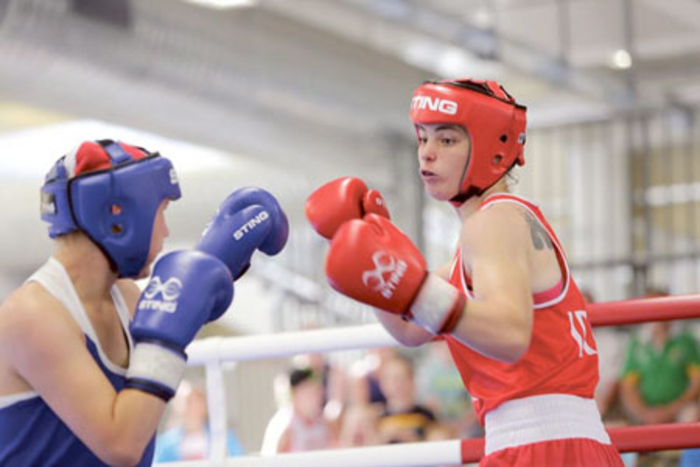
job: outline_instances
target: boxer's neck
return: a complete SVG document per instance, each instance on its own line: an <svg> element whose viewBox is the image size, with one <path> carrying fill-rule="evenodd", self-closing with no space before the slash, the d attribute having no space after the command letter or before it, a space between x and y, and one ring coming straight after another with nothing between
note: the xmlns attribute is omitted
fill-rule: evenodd
<svg viewBox="0 0 700 467"><path fill-rule="evenodd" d="M457 208L457 212L462 222L463 222L479 209L484 199L495 193L508 193L509 191L504 177L495 184L479 196L474 196L470 198Z"/></svg>
<svg viewBox="0 0 700 467"><path fill-rule="evenodd" d="M76 232L68 235L58 241L53 255L65 268L81 300L85 302L98 302L110 297L111 289L117 279L117 275L111 268L108 260L102 252L87 236L80 232Z"/></svg>

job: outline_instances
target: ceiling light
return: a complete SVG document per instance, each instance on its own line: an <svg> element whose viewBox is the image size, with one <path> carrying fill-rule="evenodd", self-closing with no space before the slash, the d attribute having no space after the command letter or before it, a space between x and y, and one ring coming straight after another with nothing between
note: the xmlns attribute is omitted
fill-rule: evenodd
<svg viewBox="0 0 700 467"><path fill-rule="evenodd" d="M629 69L632 65L633 61L631 55L627 50L623 49L619 49L612 54L611 61L611 67L618 69Z"/></svg>
<svg viewBox="0 0 700 467"><path fill-rule="evenodd" d="M474 24L478 27L484 29L490 28L494 26L494 16L490 10L482 6L478 8L471 14L471 18Z"/></svg>
<svg viewBox="0 0 700 467"><path fill-rule="evenodd" d="M222 10L224 9L241 8L253 7L257 4L257 0L183 0L187 2L210 8Z"/></svg>

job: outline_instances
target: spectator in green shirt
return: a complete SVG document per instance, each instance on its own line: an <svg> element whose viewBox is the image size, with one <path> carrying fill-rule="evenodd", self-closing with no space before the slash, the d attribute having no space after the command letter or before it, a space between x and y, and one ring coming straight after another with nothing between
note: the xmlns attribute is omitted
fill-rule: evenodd
<svg viewBox="0 0 700 467"><path fill-rule="evenodd" d="M633 337L627 348L626 358L622 373L621 396L623 404L637 422L648 424L674 422L685 407L696 400L700 391L700 356L696 340L693 335L687 332L671 334L671 322L655 322L646 324L642 331Z"/></svg>

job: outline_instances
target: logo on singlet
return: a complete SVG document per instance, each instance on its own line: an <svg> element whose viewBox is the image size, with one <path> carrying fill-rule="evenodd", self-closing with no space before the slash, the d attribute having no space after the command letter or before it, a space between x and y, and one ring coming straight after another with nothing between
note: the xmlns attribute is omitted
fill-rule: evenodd
<svg viewBox="0 0 700 467"><path fill-rule="evenodd" d="M407 264L401 260L397 260L385 251L381 250L374 253L372 258L375 268L364 272L362 276L363 284L373 290L378 292L385 298L390 299L407 269Z"/></svg>
<svg viewBox="0 0 700 467"><path fill-rule="evenodd" d="M164 283L159 276L155 276L150 281L147 287L144 291L138 305L138 310L146 310L161 311L170 313L174 313L177 308L177 299L179 298L183 285L181 281L175 277L170 277ZM161 299L155 299L159 294Z"/></svg>
<svg viewBox="0 0 700 467"><path fill-rule="evenodd" d="M573 338L579 348L579 358L582 358L584 354L589 355L595 355L597 354L596 350L589 345L587 341L588 329L589 327L587 323L587 313L584 309L572 312L568 312L568 315L570 323L570 331Z"/></svg>

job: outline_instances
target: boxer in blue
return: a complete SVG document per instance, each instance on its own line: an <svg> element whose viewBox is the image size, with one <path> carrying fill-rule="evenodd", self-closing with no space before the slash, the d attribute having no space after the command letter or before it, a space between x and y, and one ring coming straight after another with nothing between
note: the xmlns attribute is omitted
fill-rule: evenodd
<svg viewBox="0 0 700 467"><path fill-rule="evenodd" d="M180 199L180 187L171 162L158 154L116 141L83 142L75 151L59 159L46 178L41 194L42 218L49 223L49 234L57 243L50 259L0 306L0 466L42 466L151 465L155 432L168 400L174 395L186 363L185 349L202 325L221 316L233 301L233 280L245 272L256 249L271 255L281 252L288 235L287 219L274 197L260 188L236 190L225 200L193 250L169 252L151 267L169 233L163 213L170 201ZM152 277L142 294L133 279Z"/></svg>

